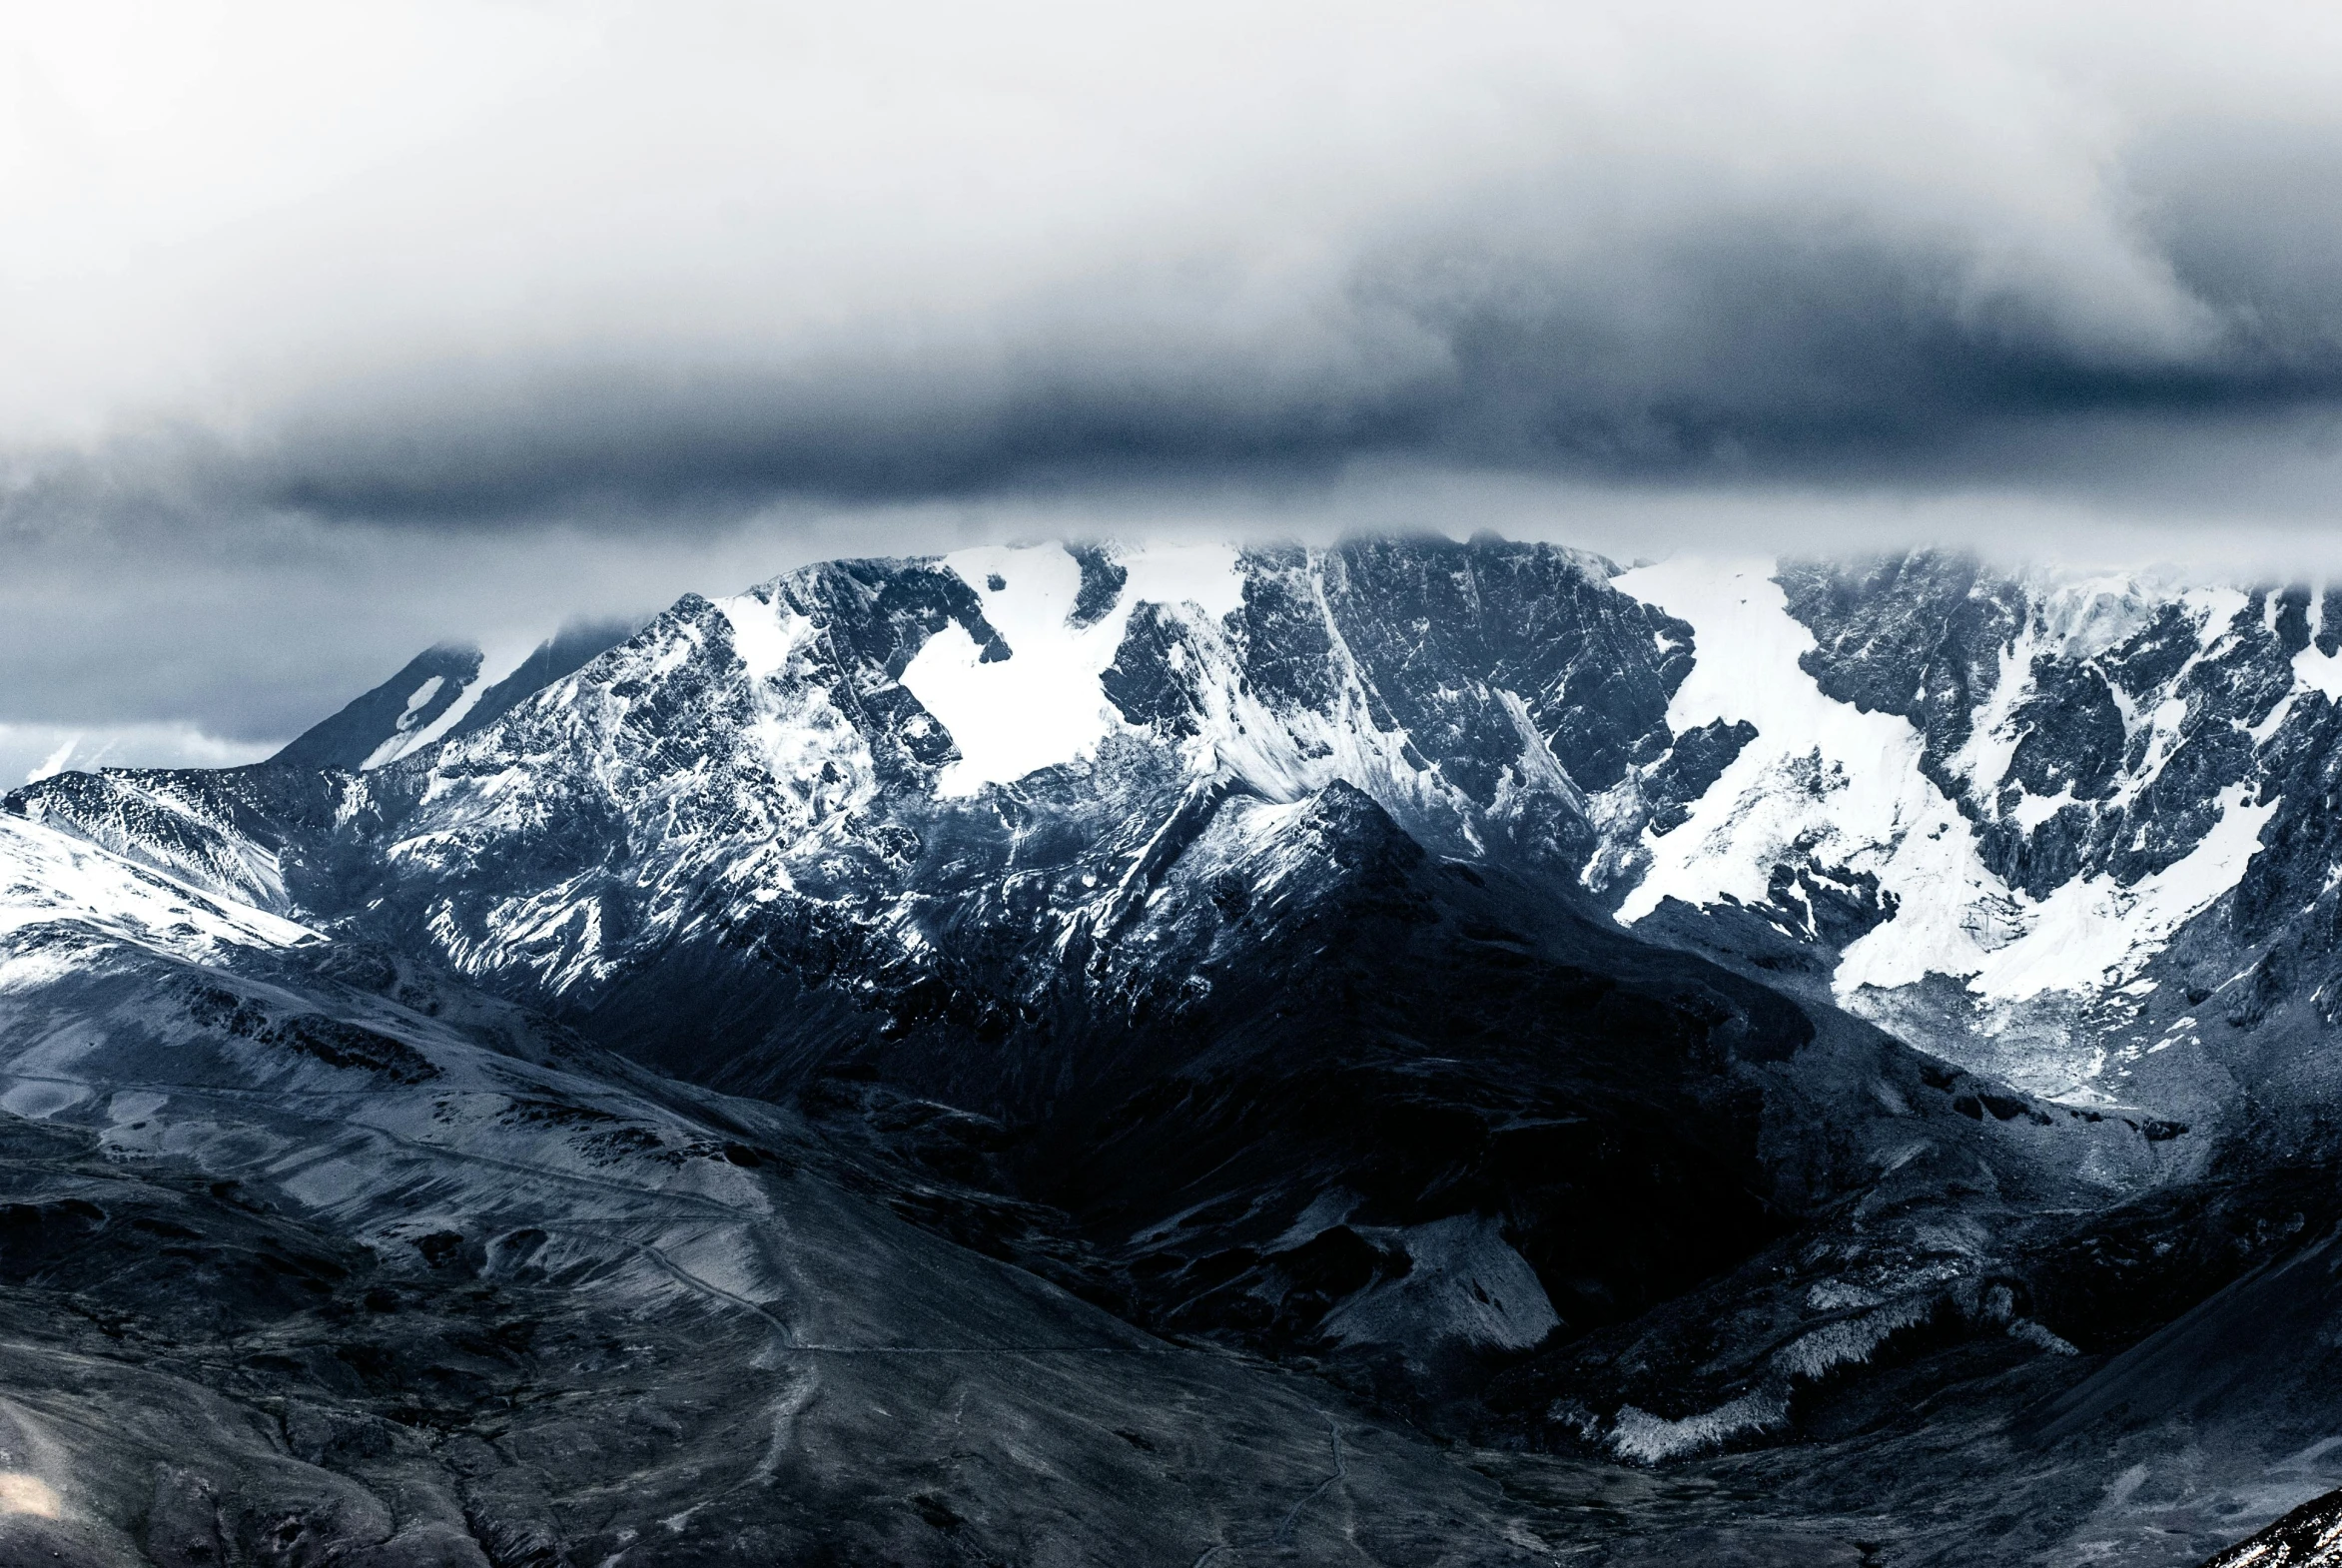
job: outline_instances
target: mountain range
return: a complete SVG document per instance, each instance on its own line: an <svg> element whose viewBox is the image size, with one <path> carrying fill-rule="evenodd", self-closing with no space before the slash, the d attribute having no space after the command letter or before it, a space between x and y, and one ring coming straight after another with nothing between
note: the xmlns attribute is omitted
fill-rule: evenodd
<svg viewBox="0 0 2342 1568"><path fill-rule="evenodd" d="M29 1561L546 1565L970 1562L2196 1563L2265 1525L2304 1541L2342 1477L2334 1032L2342 1017L2342 588L1996 567L1958 555L1645 563L1484 536L1363 538L1328 547L1074 542L810 565L721 600L689 595L640 627L576 629L503 670L471 646L436 647L258 766L51 775L0 802L0 1542Z"/></svg>

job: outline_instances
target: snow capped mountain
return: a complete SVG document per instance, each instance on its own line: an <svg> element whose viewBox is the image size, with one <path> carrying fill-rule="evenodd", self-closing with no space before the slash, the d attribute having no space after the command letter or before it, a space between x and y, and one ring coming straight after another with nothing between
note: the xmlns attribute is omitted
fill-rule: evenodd
<svg viewBox="0 0 2342 1568"><path fill-rule="evenodd" d="M549 644L505 674L472 648L435 649L262 766L56 776L9 795L0 824L11 962L56 1016L99 1007L107 983L181 998L191 969L237 1001L172 1019L254 1075L311 1039L299 1073L375 1073L368 1148L270 1177L358 1245L518 1234L526 1206L400 1163L409 1144L566 1173L620 1123L643 1182L748 1209L779 1200L710 1155L732 1143L838 1162L923 1234L1008 1260L1146 1328L1331 1368L1364 1396L1519 1450L1652 1464L1878 1426L1835 1403L1952 1344L1958 1399L1995 1420L2093 1376L2299 1237L2324 1202L2282 1173L2319 1155L2342 987L2342 594L1990 569L1926 554L1858 564L1677 560L1623 571L1596 555L1481 536L1290 546L1039 544L806 566L721 600L690 595L627 636ZM526 1255L640 1290L786 1315L788 1246L736 1217L587 1246L581 1208ZM2122 1400L2079 1394L2041 1488L2101 1488L2110 1432L2161 1455ZM2289 1507L2245 1422L2226 1441L2201 1506ZM2145 1502L2106 1504L2107 1540L2161 1539ZM376 954L391 978L360 999L331 954ZM437 1182L471 1210L415 1208ZM505 1102L567 1107L541 1128ZM502 1066L490 1038L538 1041Z"/></svg>
<svg viewBox="0 0 2342 1568"><path fill-rule="evenodd" d="M470 974L529 974L542 995L588 1003L646 951L780 906L850 917L885 945L916 955L918 922L882 908L983 861L1050 877L1049 919L1097 921L1156 841L1161 855L1231 792L1294 802L1338 780L1363 791L1427 847L1464 858L1527 857L1574 881L1631 927L1780 983L1803 984L1938 1050L2040 1091L2112 1105L2136 1100L2138 1061L2175 1019L2153 1001L2227 980L2162 977L2160 956L2240 884L2285 804L2270 771L2333 713L2342 611L2305 592L2192 587L2140 579L2001 575L1924 556L1869 569L1680 560L1621 574L1594 556L1486 540L1365 541L1328 550L1044 545L973 550L933 561L812 566L725 601L686 599L626 643L523 701L483 679L470 653L436 650L288 750L368 777L342 811L373 824L380 897Z"/></svg>
<svg viewBox="0 0 2342 1568"><path fill-rule="evenodd" d="M1588 837L1578 776L1608 783L1636 757L1664 747L1667 674L1688 664L1683 628L1608 589L1594 558L1488 541L1470 546L1361 546L1340 551L1039 549L980 551L935 562L848 562L804 569L724 602L687 598L619 647L476 730L457 729L352 781L344 798L306 800L254 837L301 859L308 908L376 907L371 921L406 920L467 973L531 975L546 995L588 999L657 945L781 908L850 918L904 952L924 939L883 907L995 859L1050 880L1049 919L1098 921L1152 841L1162 853L1231 790L1292 802L1340 780L1364 790L1428 845L1475 856L1499 844L1562 864ZM19 808L102 829L146 783L124 780L27 792ZM201 809L233 814L231 783L220 782Z"/></svg>
<svg viewBox="0 0 2342 1568"><path fill-rule="evenodd" d="M1941 1053L2043 1093L2121 1107L2161 1089L2191 1118L2215 1110L2172 1073L2210 1074L2185 996L2223 987L2181 939L2278 872L2263 842L2307 808L2282 782L2333 719L2342 596L2040 573L2004 575L1925 556L1860 567L1682 560L1622 573L1594 556L1483 539L1360 541L1327 550L1036 545L804 568L724 601L688 597L626 641L522 694L596 639L549 646L499 683L470 650L437 649L289 748L280 762L359 776L294 804L217 775L66 777L19 793L17 808L210 888L419 939L460 970L565 1006L590 1008L676 942L725 944L780 919L851 935L859 951L927 969L949 958L930 928L941 905L1008 877L1051 942L1111 926L1231 795L1291 803L1343 782L1440 855L1541 866L1643 934L1854 1009ZM2282 876L2315 909L2337 857L2320 852Z"/></svg>
<svg viewBox="0 0 2342 1568"><path fill-rule="evenodd" d="M1859 567L1683 560L1621 573L1594 557L1489 539L1362 541L1327 550L1038 545L806 568L720 602L693 597L565 675L599 638L549 644L500 681L472 649L436 649L288 748L282 765L358 776L294 803L227 775L65 777L19 793L17 808L215 891L415 935L465 972L585 1007L674 941L732 941L744 924L786 917L839 927L913 965L938 961L922 914L979 874L1016 875L1043 926L1098 928L1232 795L1292 803L1342 781L1439 854L1541 865L1647 936L1839 1002L1938 1051L2044 1093L2125 1106L2206 1050L2181 998L2233 984L2201 965L2240 887L2316 910L2336 857L2305 847L2309 793L2284 787L2334 720L2342 595L1985 570L1928 556Z"/></svg>

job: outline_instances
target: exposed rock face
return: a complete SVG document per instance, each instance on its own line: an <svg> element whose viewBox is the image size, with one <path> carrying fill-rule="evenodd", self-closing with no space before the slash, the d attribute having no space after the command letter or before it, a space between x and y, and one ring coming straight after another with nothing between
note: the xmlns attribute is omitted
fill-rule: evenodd
<svg viewBox="0 0 2342 1568"><path fill-rule="evenodd" d="M2311 1280L2342 935L2334 804L2342 603L2306 593L2004 575L1958 559L1617 568L1591 555L1482 537L1281 548L1034 546L813 566L720 601L694 596L570 669L553 649L500 681L440 649L267 765L220 772L64 774L7 797L0 1103L24 1120L28 1312L134 1288L134 1269L56 1272L95 1220L67 1203L106 1157L161 1222L331 1261L308 1298L255 1295L123 1352L192 1433L273 1399L322 1431L420 1435L281 1439L338 1479L273 1480L227 1436L208 1467L157 1441L106 1450L122 1551L253 1553L294 1490L356 1487L302 1528L392 1561L590 1561L659 1538L666 1562L1273 1553L1318 1525L1234 1499L1305 1493L1369 1560L1417 1560L1452 1503L1458 1562L1571 1543L1809 1563L1873 1539L1908 1561L2014 1561L2098 1541L2184 1563L2304 1492L2265 1473L2319 1400L2187 1408L2105 1389L2188 1348L2187 1314L2267 1268ZM1927 1468L1958 1486L2023 1485L2027 1521L1958 1556L1928 1548ZM1584 1514L1624 1464L1703 1467L1736 1502ZM963 1460L935 1420L875 1469L898 1404L952 1403L1042 1444ZM262 1230L156 1192L229 1178L267 1194ZM2183 1529L2159 1487L2179 1422L2208 1440ZM927 1378L933 1351L1045 1354L1097 1360ZM1501 1500L1391 1421L1483 1445ZM380 1315L382 1360L338 1371L321 1347ZM557 1396L654 1386L624 1418L571 1416ZM588 1503L621 1472L651 1477L631 1512ZM478 1345L478 1364L424 1354L429 1336ZM24 1355L80 1355L77 1325Z"/></svg>

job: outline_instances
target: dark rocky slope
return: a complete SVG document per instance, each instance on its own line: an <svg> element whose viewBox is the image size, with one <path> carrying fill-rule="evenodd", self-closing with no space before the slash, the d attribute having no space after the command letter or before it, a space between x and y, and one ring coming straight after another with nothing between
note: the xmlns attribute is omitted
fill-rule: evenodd
<svg viewBox="0 0 2342 1568"><path fill-rule="evenodd" d="M907 1226L873 1195L878 1182L781 1110L658 1081L521 1012L467 993L387 952L342 944L214 952L201 964L69 919L17 928L7 940L0 1129L0 1561L84 1564L586 1565L635 1556L663 1564L1191 1561L1200 1555L1339 1551L1355 1561L1469 1563L1526 1559L1535 1543L1496 1488L1400 1429L1362 1417L1327 1390L1220 1351L1156 1339L1028 1275Z"/></svg>

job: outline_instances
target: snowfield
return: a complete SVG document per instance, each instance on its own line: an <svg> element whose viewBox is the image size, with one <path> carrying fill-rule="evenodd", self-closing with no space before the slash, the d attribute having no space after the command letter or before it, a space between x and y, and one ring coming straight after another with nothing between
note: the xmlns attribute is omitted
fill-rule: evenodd
<svg viewBox="0 0 2342 1568"><path fill-rule="evenodd" d="M2217 823L2184 859L2127 887L2100 873L2069 880L2040 900L2009 886L1982 863L1973 825L1922 770L1922 736L1904 716L1861 710L1826 695L1798 661L1817 647L1813 633L1791 616L1772 561L1683 558L1626 572L1615 585L1694 624L1698 662L1669 705L1670 724L1681 730L1717 720L1751 722L1758 733L1671 834L1643 834L1651 868L1619 908L1620 919L1634 925L1671 897L1699 907L1728 900L1763 905L1774 866L1803 859L1876 877L1896 913L1845 949L1833 985L1843 1001L1869 988L1906 988L1937 974L1960 979L1978 997L2001 1002L2056 992L2087 994L2128 985L2178 928L2237 885L2276 804L2249 802L2241 784L2220 792ZM1987 787L2003 777L2014 745L2004 726L2029 662L2020 651L2003 659L2003 677L1964 760ZM2216 628L2245 603L2234 594L2200 606L2204 624ZM2014 820L2034 827L2057 803L2023 800Z"/></svg>

